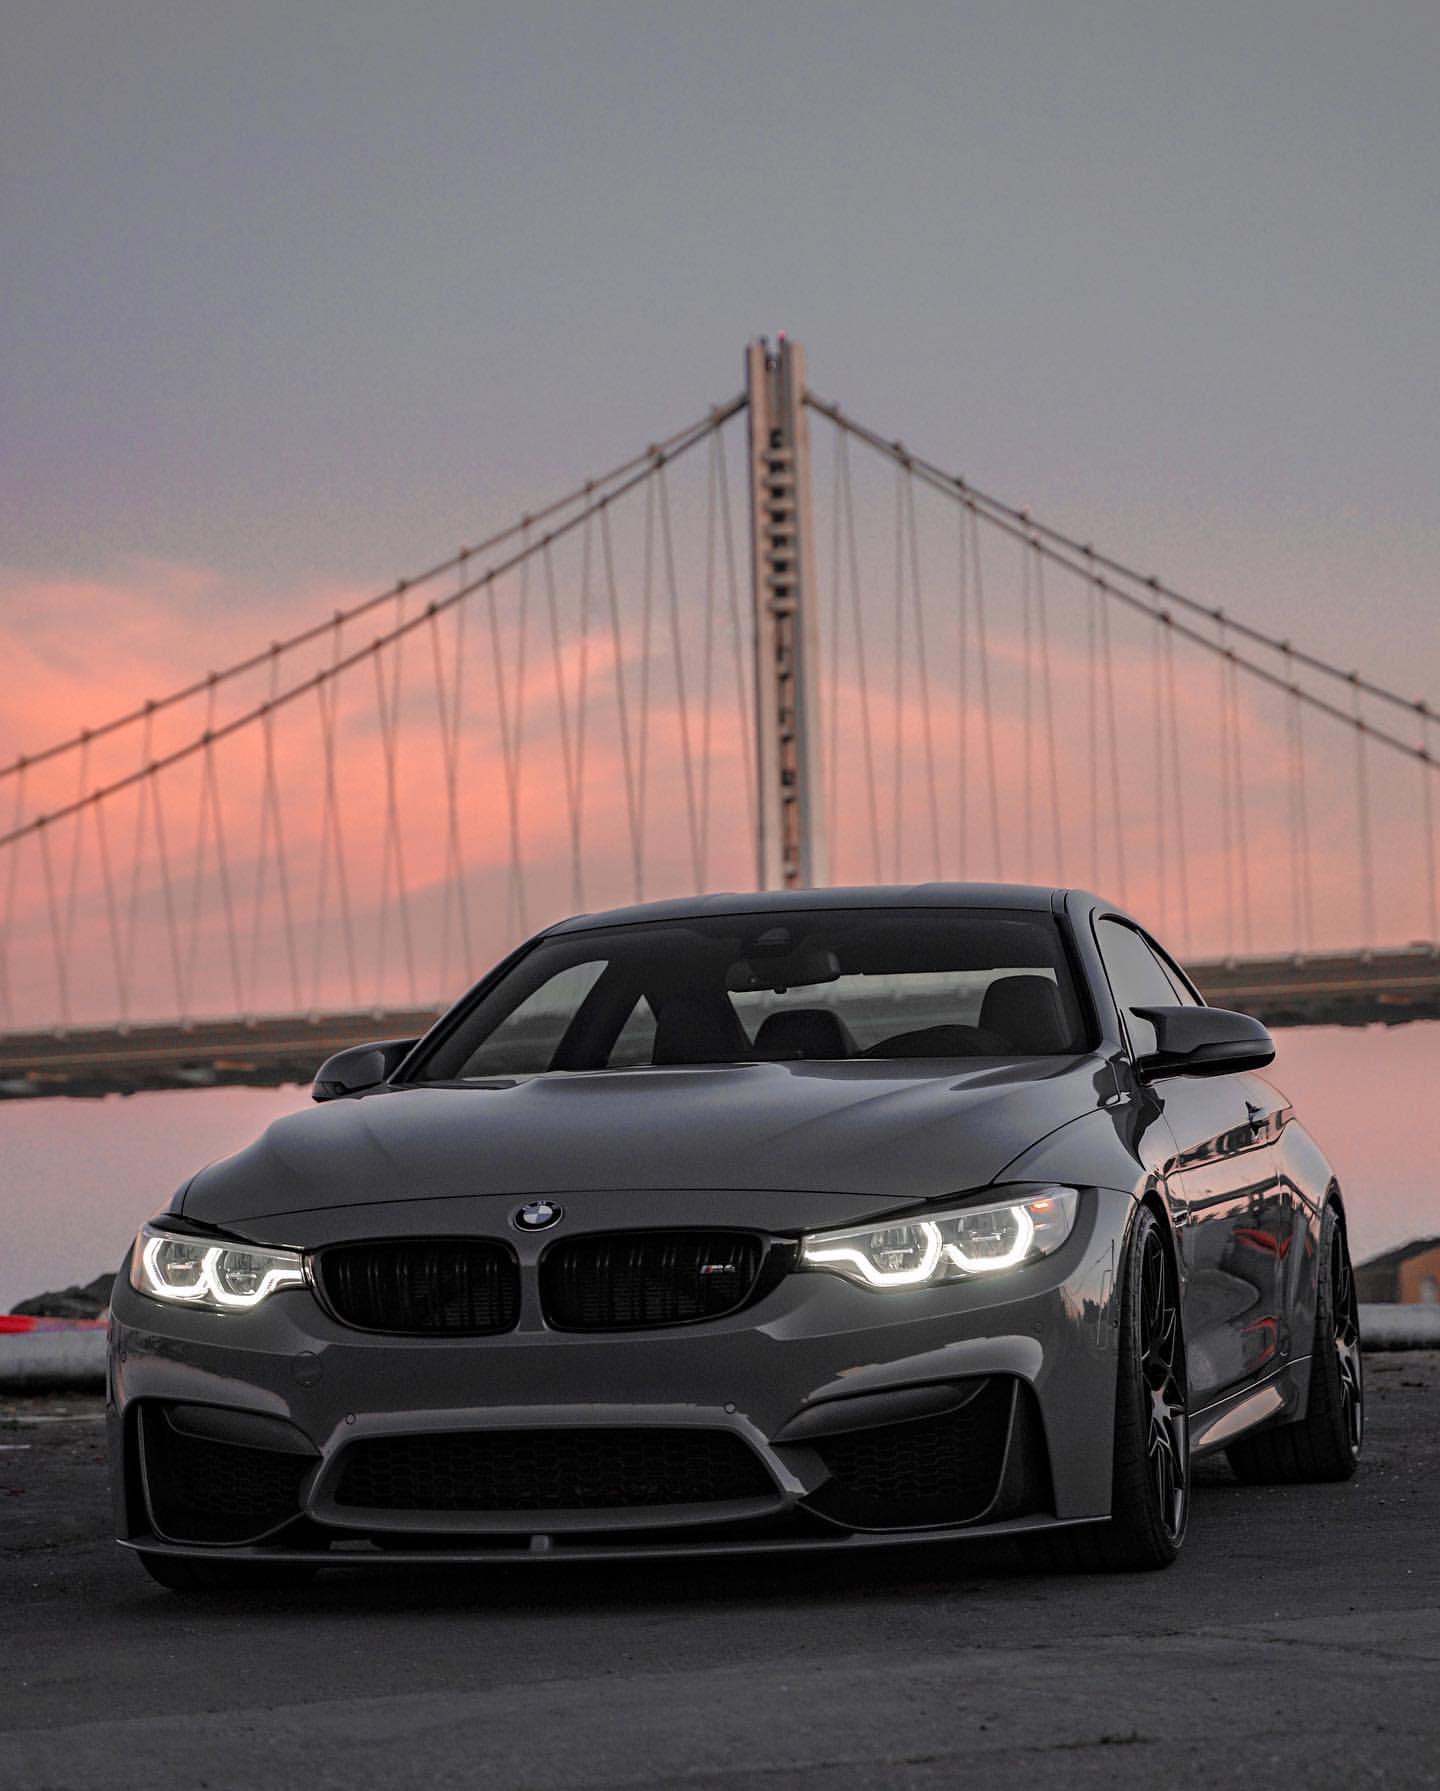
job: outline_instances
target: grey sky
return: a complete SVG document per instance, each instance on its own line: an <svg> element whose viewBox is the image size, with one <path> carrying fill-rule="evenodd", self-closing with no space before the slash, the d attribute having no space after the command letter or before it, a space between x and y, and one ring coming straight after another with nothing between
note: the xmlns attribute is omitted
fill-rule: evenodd
<svg viewBox="0 0 1440 1791"><path fill-rule="evenodd" d="M9 7L0 62L0 160L4 173L4 560L27 570L105 572L132 555L211 566L263 589L327 577L379 585L686 419L737 387L746 335L786 326L805 342L816 388L980 481L1237 608L1411 685L1440 682L1429 608L1439 541L1440 7L1421 5L722 4L246 4L49 0Z"/></svg>

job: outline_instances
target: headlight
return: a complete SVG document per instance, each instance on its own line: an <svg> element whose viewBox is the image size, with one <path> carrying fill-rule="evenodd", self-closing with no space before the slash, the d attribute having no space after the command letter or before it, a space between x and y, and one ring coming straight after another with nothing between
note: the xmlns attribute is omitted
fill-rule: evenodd
<svg viewBox="0 0 1440 1791"><path fill-rule="evenodd" d="M838 1274L863 1286L881 1289L912 1288L1000 1273L1058 1250L1073 1228L1077 1197L1075 1189L1051 1187L1029 1192L1023 1200L914 1217L883 1225L813 1234L803 1239L799 1266Z"/></svg>
<svg viewBox="0 0 1440 1791"><path fill-rule="evenodd" d="M145 1225L137 1236L131 1255L130 1283L138 1292L159 1300L226 1312L250 1310L279 1289L305 1284L302 1255L294 1250L211 1243Z"/></svg>

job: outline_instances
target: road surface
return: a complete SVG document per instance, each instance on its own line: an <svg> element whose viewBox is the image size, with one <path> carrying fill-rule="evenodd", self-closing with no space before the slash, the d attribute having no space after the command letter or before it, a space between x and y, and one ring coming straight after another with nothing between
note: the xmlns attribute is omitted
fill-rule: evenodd
<svg viewBox="0 0 1440 1791"><path fill-rule="evenodd" d="M1183 1561L1165 1574L1109 1579L1033 1577L1003 1548L938 1548L855 1561L625 1569L536 1565L462 1574L447 1569L323 1575L310 1589L257 1602L194 1603L161 1592L108 1539L99 1400L48 1398L0 1404L0 1787L76 1791L177 1785L246 1788L483 1787L810 1791L814 1788L1228 1786L1440 1786L1440 1352L1369 1357L1371 1442L1361 1475L1341 1488L1243 1489L1221 1465L1205 1467Z"/></svg>

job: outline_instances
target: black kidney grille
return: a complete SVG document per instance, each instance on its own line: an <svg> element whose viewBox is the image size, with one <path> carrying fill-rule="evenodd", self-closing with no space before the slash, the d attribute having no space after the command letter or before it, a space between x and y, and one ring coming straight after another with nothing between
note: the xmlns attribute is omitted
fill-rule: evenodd
<svg viewBox="0 0 1440 1791"><path fill-rule="evenodd" d="M753 1233L667 1231L599 1234L567 1240L552 1247L540 1262L540 1293L547 1321L559 1328L575 1330L629 1329L688 1323L725 1314L744 1304L753 1290L764 1260L765 1242Z"/></svg>
<svg viewBox="0 0 1440 1791"><path fill-rule="evenodd" d="M517 1258L501 1243L482 1240L442 1241L396 1241L334 1246L319 1253L317 1271L324 1295L334 1314L346 1323L369 1330L415 1334L484 1334L509 1330L516 1324L520 1300Z"/></svg>
<svg viewBox="0 0 1440 1791"><path fill-rule="evenodd" d="M983 1512L995 1497L1003 1469L1015 1383L1003 1376L985 1382L976 1396L955 1412L818 1440L815 1445L832 1477L806 1503L826 1516L868 1528L911 1527L964 1521Z"/></svg>
<svg viewBox="0 0 1440 1791"><path fill-rule="evenodd" d="M683 1429L584 1429L495 1432L369 1439L348 1446L335 1498L338 1505L370 1509L485 1512L611 1509L728 1502L774 1496L775 1487L764 1466L744 1442L729 1432Z"/></svg>
<svg viewBox="0 0 1440 1791"><path fill-rule="evenodd" d="M307 1457L234 1445L175 1431L166 1417L148 1409L141 1414L146 1477L152 1516L161 1534L176 1541L239 1542L259 1535L298 1513L299 1485L313 1462Z"/></svg>

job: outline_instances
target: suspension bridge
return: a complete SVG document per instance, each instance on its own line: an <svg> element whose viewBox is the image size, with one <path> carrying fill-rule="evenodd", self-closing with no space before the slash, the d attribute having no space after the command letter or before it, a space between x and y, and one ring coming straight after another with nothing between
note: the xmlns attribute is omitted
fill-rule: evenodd
<svg viewBox="0 0 1440 1791"><path fill-rule="evenodd" d="M1125 564L861 423L807 386L802 351L786 341L747 349L745 390L669 436L439 563L204 675L0 768L0 1098L306 1081L326 1052L362 1038L410 1035L510 945L561 914L697 890L947 879L1080 883L1113 895L1181 953L1208 998L1284 1026L1440 1019L1433 707Z"/></svg>

